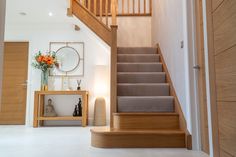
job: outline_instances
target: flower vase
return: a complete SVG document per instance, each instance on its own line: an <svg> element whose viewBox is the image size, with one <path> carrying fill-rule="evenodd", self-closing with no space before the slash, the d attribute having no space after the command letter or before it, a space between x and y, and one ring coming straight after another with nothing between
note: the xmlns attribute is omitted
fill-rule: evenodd
<svg viewBox="0 0 236 157"><path fill-rule="evenodd" d="M45 70L47 71L42 71L41 74L41 91L47 91L48 89L48 84L49 70Z"/></svg>

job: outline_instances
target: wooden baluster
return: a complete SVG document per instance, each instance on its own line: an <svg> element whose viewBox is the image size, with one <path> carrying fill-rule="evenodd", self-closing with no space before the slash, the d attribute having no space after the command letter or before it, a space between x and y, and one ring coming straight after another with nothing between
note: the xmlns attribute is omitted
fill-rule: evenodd
<svg viewBox="0 0 236 157"><path fill-rule="evenodd" d="M124 14L124 0L122 0L122 14Z"/></svg>
<svg viewBox="0 0 236 157"><path fill-rule="evenodd" d="M135 14L135 0L133 0L133 5L132 3L133 7L133 14Z"/></svg>
<svg viewBox="0 0 236 157"><path fill-rule="evenodd" d="M146 14L146 0L144 0L144 14Z"/></svg>
<svg viewBox="0 0 236 157"><path fill-rule="evenodd" d="M91 8L91 0L88 0L88 9L90 12Z"/></svg>
<svg viewBox="0 0 236 157"><path fill-rule="evenodd" d="M97 16L97 0L94 0L94 7L93 5L94 9L93 10L95 15Z"/></svg>
<svg viewBox="0 0 236 157"><path fill-rule="evenodd" d="M140 0L138 0L138 13L140 14L141 11L140 6Z"/></svg>
<svg viewBox="0 0 236 157"><path fill-rule="evenodd" d="M100 21L102 21L103 8L103 3L102 5L103 0L100 0L100 9L99 7L100 13Z"/></svg>
<svg viewBox="0 0 236 157"><path fill-rule="evenodd" d="M105 7L105 13L106 15L105 14L106 18L106 24L108 27L108 0L106 0Z"/></svg>
<svg viewBox="0 0 236 157"><path fill-rule="evenodd" d="M117 4L116 7L117 5L116 10L116 14L120 13L119 12L119 0L117 0Z"/></svg>
<svg viewBox="0 0 236 157"><path fill-rule="evenodd" d="M127 0L127 12L129 15L130 11L129 13L130 7L130 2L131 1Z"/></svg>
<svg viewBox="0 0 236 157"><path fill-rule="evenodd" d="M150 0L149 3L149 7L150 15L152 15L152 0Z"/></svg>
<svg viewBox="0 0 236 157"><path fill-rule="evenodd" d="M111 0L111 6L112 20L112 25L116 25L116 10L118 6L115 4L117 4L116 0Z"/></svg>
<svg viewBox="0 0 236 157"><path fill-rule="evenodd" d="M69 8L67 10L67 16L72 16L73 13L72 8L72 1L74 0L69 0Z"/></svg>

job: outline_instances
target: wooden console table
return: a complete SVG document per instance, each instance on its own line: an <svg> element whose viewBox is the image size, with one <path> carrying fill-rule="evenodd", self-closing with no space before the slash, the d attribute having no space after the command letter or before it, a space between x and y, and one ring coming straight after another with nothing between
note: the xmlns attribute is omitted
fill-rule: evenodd
<svg viewBox="0 0 236 157"><path fill-rule="evenodd" d="M35 91L34 102L34 118L33 127L38 127L39 125L41 126L43 125L43 121L48 120L53 121L66 120L70 120L75 121L73 120L78 120L82 121L82 126L84 127L87 125L88 121L88 91ZM54 117L45 117L43 116L44 112L44 101L45 95L78 95L82 96L82 117L65 116L61 117L60 116Z"/></svg>

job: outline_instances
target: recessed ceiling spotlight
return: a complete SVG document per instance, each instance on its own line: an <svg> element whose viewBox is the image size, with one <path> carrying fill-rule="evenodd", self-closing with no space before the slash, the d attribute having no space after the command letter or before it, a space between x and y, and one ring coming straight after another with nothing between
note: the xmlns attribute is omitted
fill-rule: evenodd
<svg viewBox="0 0 236 157"><path fill-rule="evenodd" d="M26 16L27 14L28 13L22 12L18 13L22 16Z"/></svg>
<svg viewBox="0 0 236 157"><path fill-rule="evenodd" d="M52 14L54 13L50 12L48 14L50 17L54 15Z"/></svg>

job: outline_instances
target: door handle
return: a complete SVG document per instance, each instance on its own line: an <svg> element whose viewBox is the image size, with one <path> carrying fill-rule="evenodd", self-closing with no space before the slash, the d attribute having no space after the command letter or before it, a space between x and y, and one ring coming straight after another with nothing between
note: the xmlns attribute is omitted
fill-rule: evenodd
<svg viewBox="0 0 236 157"><path fill-rule="evenodd" d="M193 65L193 69L200 70L200 66L199 65L195 65L194 67Z"/></svg>
<svg viewBox="0 0 236 157"><path fill-rule="evenodd" d="M18 85L26 87L28 86L28 81L27 80L23 83Z"/></svg>
<svg viewBox="0 0 236 157"><path fill-rule="evenodd" d="M22 83L24 84L18 84L21 86L27 86L29 84L26 83Z"/></svg>

